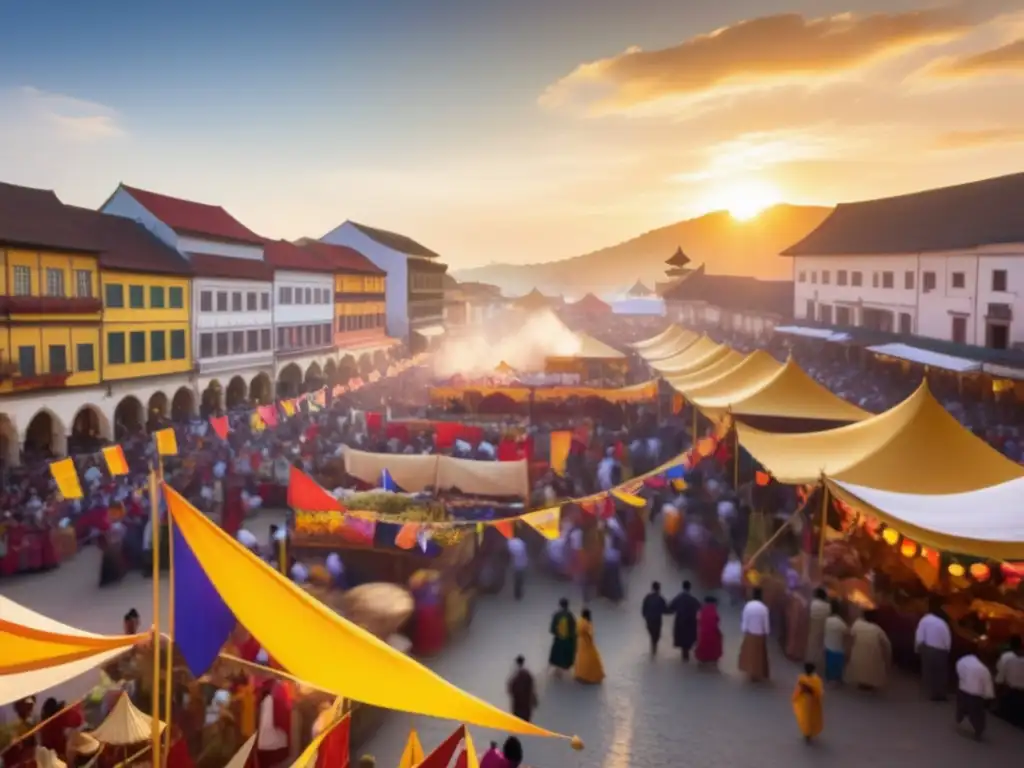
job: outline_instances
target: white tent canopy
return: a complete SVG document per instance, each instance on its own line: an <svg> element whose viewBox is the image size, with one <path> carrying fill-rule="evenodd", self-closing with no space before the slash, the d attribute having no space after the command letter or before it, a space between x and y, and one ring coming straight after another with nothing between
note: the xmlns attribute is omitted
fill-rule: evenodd
<svg viewBox="0 0 1024 768"><path fill-rule="evenodd" d="M850 338L849 334L834 331L826 329L798 326L777 326L773 329L775 333L797 336L835 342L839 342L848 341Z"/></svg>
<svg viewBox="0 0 1024 768"><path fill-rule="evenodd" d="M845 502L861 507L917 542L935 548L995 559L1024 559L1024 515L1021 510L1021 501L1024 497L1024 477L974 491L953 494L925 495L891 492L831 479L827 480L830 489Z"/></svg>
<svg viewBox="0 0 1024 768"><path fill-rule="evenodd" d="M870 347L867 349L876 354L900 359L915 363L960 373L976 372L981 370L981 364L976 361L926 350L900 343L892 343Z"/></svg>

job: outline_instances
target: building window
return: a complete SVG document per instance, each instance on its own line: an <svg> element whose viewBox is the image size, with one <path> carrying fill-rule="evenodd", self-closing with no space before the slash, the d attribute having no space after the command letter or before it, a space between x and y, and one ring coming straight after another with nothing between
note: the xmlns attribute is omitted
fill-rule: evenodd
<svg viewBox="0 0 1024 768"><path fill-rule="evenodd" d="M270 329L263 329L260 331L261 339L261 350L270 350L272 337Z"/></svg>
<svg viewBox="0 0 1024 768"><path fill-rule="evenodd" d="M228 332L220 332L216 334L216 355L219 357L231 355L230 354L229 344L230 340Z"/></svg>
<svg viewBox="0 0 1024 768"><path fill-rule="evenodd" d="M166 358L166 338L165 331L161 330L155 330L150 332L150 360L154 362L164 361Z"/></svg>
<svg viewBox="0 0 1024 768"><path fill-rule="evenodd" d="M820 320L823 324L830 325L832 324L832 306L827 304L822 304L819 309L820 315Z"/></svg>
<svg viewBox="0 0 1024 768"><path fill-rule="evenodd" d="M853 271L851 274L851 285L854 287L861 287L863 284L863 277L862 272L858 271Z"/></svg>
<svg viewBox="0 0 1024 768"><path fill-rule="evenodd" d="M125 353L125 336L123 332L115 332L107 334L107 363L113 365L124 364L126 360Z"/></svg>
<svg viewBox="0 0 1024 768"><path fill-rule="evenodd" d="M146 360L146 335L144 331L131 331L129 337L129 358L131 363L144 363Z"/></svg>
<svg viewBox="0 0 1024 768"><path fill-rule="evenodd" d="M312 293L311 288L307 287L305 290L305 304L312 304L312 299L311 297Z"/></svg>
<svg viewBox="0 0 1024 768"><path fill-rule="evenodd" d="M243 307L242 294L241 292L232 292L232 299L231 303L233 312L241 312Z"/></svg>
<svg viewBox="0 0 1024 768"><path fill-rule="evenodd" d="M150 308L159 309L165 308L165 291L163 286L150 286Z"/></svg>
<svg viewBox="0 0 1024 768"><path fill-rule="evenodd" d="M249 330L247 333L247 347L249 352L253 352L259 350L259 335L257 330Z"/></svg>
<svg viewBox="0 0 1024 768"><path fill-rule="evenodd" d="M988 322L986 328L986 346L993 349L1004 350L1009 349L1009 325L1006 323Z"/></svg>
<svg viewBox="0 0 1024 768"><path fill-rule="evenodd" d="M963 316L952 316L952 329L951 333L953 343L966 344L967 340L967 317Z"/></svg>
<svg viewBox="0 0 1024 768"><path fill-rule="evenodd" d="M304 293L302 288L296 288L294 293L295 299L295 304L300 305L305 303L304 298Z"/></svg>
<svg viewBox="0 0 1024 768"><path fill-rule="evenodd" d="M993 270L992 275L992 292L1007 292L1008 276L1007 270Z"/></svg>
<svg viewBox="0 0 1024 768"><path fill-rule="evenodd" d="M323 340L325 344L329 344L332 340L332 324L325 324L321 326Z"/></svg>
<svg viewBox="0 0 1024 768"><path fill-rule="evenodd" d="M842 286L846 286L848 283L848 274L847 270L837 270L837 285Z"/></svg>
<svg viewBox="0 0 1024 768"><path fill-rule="evenodd" d="M227 292L219 291L217 294L216 304L217 312L224 312L228 311L228 296Z"/></svg>
<svg viewBox="0 0 1024 768"><path fill-rule="evenodd" d="M814 300L807 300L806 305L806 312L805 317L810 320L814 320L816 316L815 309L815 304Z"/></svg>
<svg viewBox="0 0 1024 768"><path fill-rule="evenodd" d="M852 326L850 314L851 316L850 308L845 306L836 306L836 325L845 327Z"/></svg>
<svg viewBox="0 0 1024 768"><path fill-rule="evenodd" d="M246 296L246 307L247 311L256 311L258 306L258 301L256 292L248 292Z"/></svg>
<svg viewBox="0 0 1024 768"><path fill-rule="evenodd" d="M76 296L80 298L90 298L93 296L92 285L92 273L88 270L75 270L75 274Z"/></svg>
<svg viewBox="0 0 1024 768"><path fill-rule="evenodd" d="M17 265L13 267L13 287L15 296L31 296L31 271L29 267Z"/></svg>
<svg viewBox="0 0 1024 768"><path fill-rule="evenodd" d="M287 340L287 329L283 328L278 328L277 349L282 350L286 348Z"/></svg>
<svg viewBox="0 0 1024 768"><path fill-rule="evenodd" d="M182 360L186 359L186 334L185 330L172 330L170 333L170 355L172 360Z"/></svg>
<svg viewBox="0 0 1024 768"><path fill-rule="evenodd" d="M806 272L802 271L801 270L798 274L798 282L803 283L807 282L806 281Z"/></svg>
<svg viewBox="0 0 1024 768"><path fill-rule="evenodd" d="M913 334L912 325L912 316L908 313L899 313L899 334ZM912 277L913 273L906 273Z"/></svg>
<svg viewBox="0 0 1024 768"><path fill-rule="evenodd" d="M813 284L817 284L817 271L813 271L809 274L811 274L810 281Z"/></svg>
<svg viewBox="0 0 1024 768"><path fill-rule="evenodd" d="M266 311L270 310L270 296L269 292L263 292L261 295L261 299L260 306L261 310Z"/></svg>
<svg viewBox="0 0 1024 768"><path fill-rule="evenodd" d="M232 331L232 354L241 354L245 353L245 331Z"/></svg>
<svg viewBox="0 0 1024 768"><path fill-rule="evenodd" d="M91 372L95 370L94 348L92 344L76 344L76 362L77 360L76 370L80 372Z"/></svg>
<svg viewBox="0 0 1024 768"><path fill-rule="evenodd" d="M144 297L144 287L140 285L129 285L129 304L130 308L145 308Z"/></svg>
<svg viewBox="0 0 1024 768"><path fill-rule="evenodd" d="M292 291L291 287L283 286L279 289L279 303L283 305L290 304L292 303Z"/></svg>
<svg viewBox="0 0 1024 768"><path fill-rule="evenodd" d="M209 358L214 356L214 342L212 333L202 333L200 336L200 358Z"/></svg>
<svg viewBox="0 0 1024 768"><path fill-rule="evenodd" d="M173 286L168 288L169 307L173 309L179 309L184 308L184 304L183 287L179 286Z"/></svg>
<svg viewBox="0 0 1024 768"><path fill-rule="evenodd" d="M951 275L951 287L955 289L963 289L965 286L965 272L953 272Z"/></svg>
<svg viewBox="0 0 1024 768"><path fill-rule="evenodd" d="M321 330L320 325L312 327L312 332L313 336L312 341L313 344L317 344L321 343Z"/></svg>
<svg viewBox="0 0 1024 768"><path fill-rule="evenodd" d="M65 297L64 272L62 269L46 268L45 272L46 282L46 295L52 297Z"/></svg>
<svg viewBox="0 0 1024 768"><path fill-rule="evenodd" d="M872 272L872 288L878 288L880 284L880 274L877 272Z"/></svg>
<svg viewBox="0 0 1024 768"><path fill-rule="evenodd" d="M885 289L890 289L894 288L894 273L890 271L882 272L882 287Z"/></svg>
<svg viewBox="0 0 1024 768"><path fill-rule="evenodd" d="M200 312L212 312L213 308L213 300L211 291L202 291L200 294Z"/></svg>
<svg viewBox="0 0 1024 768"><path fill-rule="evenodd" d="M21 377L31 377L36 375L35 347L31 346L20 346L18 349L18 364Z"/></svg>
<svg viewBox="0 0 1024 768"><path fill-rule="evenodd" d="M822 285L829 285L831 277L830 271L826 270L823 270L821 275L822 279Z"/></svg>
<svg viewBox="0 0 1024 768"><path fill-rule="evenodd" d="M925 292L933 291L936 287L936 273L932 271L927 271L922 273L922 290Z"/></svg>
<svg viewBox="0 0 1024 768"><path fill-rule="evenodd" d="M62 345L50 345L48 349L49 363L49 373L68 373L67 361L66 346Z"/></svg>

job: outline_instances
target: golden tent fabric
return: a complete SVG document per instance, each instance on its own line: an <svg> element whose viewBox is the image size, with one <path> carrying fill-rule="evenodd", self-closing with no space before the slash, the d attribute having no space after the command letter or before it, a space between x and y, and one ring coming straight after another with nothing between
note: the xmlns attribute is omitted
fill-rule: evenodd
<svg viewBox="0 0 1024 768"><path fill-rule="evenodd" d="M678 367L692 361L698 360L705 355L714 350L720 348L719 344L707 336L701 336L690 343L682 344L679 348L655 355L648 353L643 358L653 367L659 364L668 364L674 367Z"/></svg>
<svg viewBox="0 0 1024 768"><path fill-rule="evenodd" d="M555 402L573 398L596 398L615 403L630 403L647 401L656 398L658 393L657 379L641 383L617 388L603 388L579 386L566 386L538 387L532 390L525 387L503 387L497 386L483 387L470 385L463 387L432 387L429 394L431 401L435 403L444 403L454 399L459 400L472 393L478 395L482 398L494 395L502 395L517 403L529 402L532 391L534 402Z"/></svg>
<svg viewBox="0 0 1024 768"><path fill-rule="evenodd" d="M973 491L1024 476L1024 468L1008 459L963 427L931 394L923 381L917 391L906 400L888 411L856 423L821 432L798 434L777 434L764 432L737 422L736 427L740 441L746 450L781 482L789 484L815 483L823 477L886 491L919 494L941 494Z"/></svg>
<svg viewBox="0 0 1024 768"><path fill-rule="evenodd" d="M749 355L739 364L730 370L714 378L686 388L683 393L700 408L704 399L727 397L732 394L749 390L772 377L782 368L782 364L765 352L758 350Z"/></svg>
<svg viewBox="0 0 1024 768"><path fill-rule="evenodd" d="M684 331L685 335L676 338L654 347L643 350L640 353L641 357L648 362L664 359L679 354L706 337L695 333L691 331Z"/></svg>
<svg viewBox="0 0 1024 768"><path fill-rule="evenodd" d="M346 473L366 483L376 486L380 484L383 471L387 470L394 481L399 487L409 492L418 492L435 484L437 473L437 455L425 455L382 454L346 448L343 453Z"/></svg>
<svg viewBox="0 0 1024 768"><path fill-rule="evenodd" d="M675 324L670 324L667 328L660 333L652 337L631 344L632 348L639 352L656 347L684 336L687 332L679 326Z"/></svg>
<svg viewBox="0 0 1024 768"><path fill-rule="evenodd" d="M706 367L684 374L669 373L664 376L665 381L674 389L681 394L689 388L702 386L706 383L714 380L730 371L745 360L747 356L734 350L730 349L728 354Z"/></svg>
<svg viewBox="0 0 1024 768"><path fill-rule="evenodd" d="M682 362L677 362L677 358L671 358L651 364L654 369L664 376L671 375L685 375L701 371L721 360L727 358L733 350L725 345L721 345L717 348L709 351L698 358L691 358ZM689 357L685 352L682 357Z"/></svg>
<svg viewBox="0 0 1024 768"><path fill-rule="evenodd" d="M749 386L718 395L697 398L697 403L705 412L728 411L734 416L764 416L850 423L870 418L871 414L836 395L813 379L791 359L771 377L754 382Z"/></svg>
<svg viewBox="0 0 1024 768"><path fill-rule="evenodd" d="M253 634L268 654L295 676L329 693L384 708L471 723L503 732L552 737L559 735L520 719L460 689L371 634L335 613L241 546L172 489L165 485L166 502L179 532L222 599L241 624Z"/></svg>

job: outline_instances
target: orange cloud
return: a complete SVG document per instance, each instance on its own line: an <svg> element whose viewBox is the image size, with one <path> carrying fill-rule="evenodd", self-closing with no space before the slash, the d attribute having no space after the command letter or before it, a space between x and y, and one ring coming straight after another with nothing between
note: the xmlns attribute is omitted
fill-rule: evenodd
<svg viewBox="0 0 1024 768"><path fill-rule="evenodd" d="M643 105L669 97L701 97L726 87L818 80L858 69L881 58L899 54L920 46L960 38L973 29L978 21L950 7L892 14L882 13L861 16L848 14L809 20L797 14L783 14L747 20L691 39L668 49L649 51L633 48L615 57L585 63L549 87L539 99L544 106L558 107L597 95L600 108L615 110Z"/></svg>
<svg viewBox="0 0 1024 768"><path fill-rule="evenodd" d="M935 69L935 74L950 76L971 76L1007 72L1017 72L1024 73L1024 37L1006 45L977 54L956 59Z"/></svg>
<svg viewBox="0 0 1024 768"><path fill-rule="evenodd" d="M944 150L952 150L973 149L1005 144L1015 144L1024 142L1024 129L996 128L991 129L956 131L947 132L939 136L936 141L936 148Z"/></svg>

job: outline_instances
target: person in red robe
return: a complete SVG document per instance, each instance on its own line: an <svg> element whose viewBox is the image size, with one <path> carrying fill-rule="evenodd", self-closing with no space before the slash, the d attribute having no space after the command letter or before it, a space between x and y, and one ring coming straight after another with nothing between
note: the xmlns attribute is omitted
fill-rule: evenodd
<svg viewBox="0 0 1024 768"><path fill-rule="evenodd" d="M723 649L723 642L717 605L717 600L712 596L707 596L697 616L697 643L694 656L699 664L717 664L722 655Z"/></svg>
<svg viewBox="0 0 1024 768"><path fill-rule="evenodd" d="M275 768L288 762L290 752L291 722L291 708L287 694L280 682L269 680L264 683L257 713L257 739L256 744L258 768Z"/></svg>

